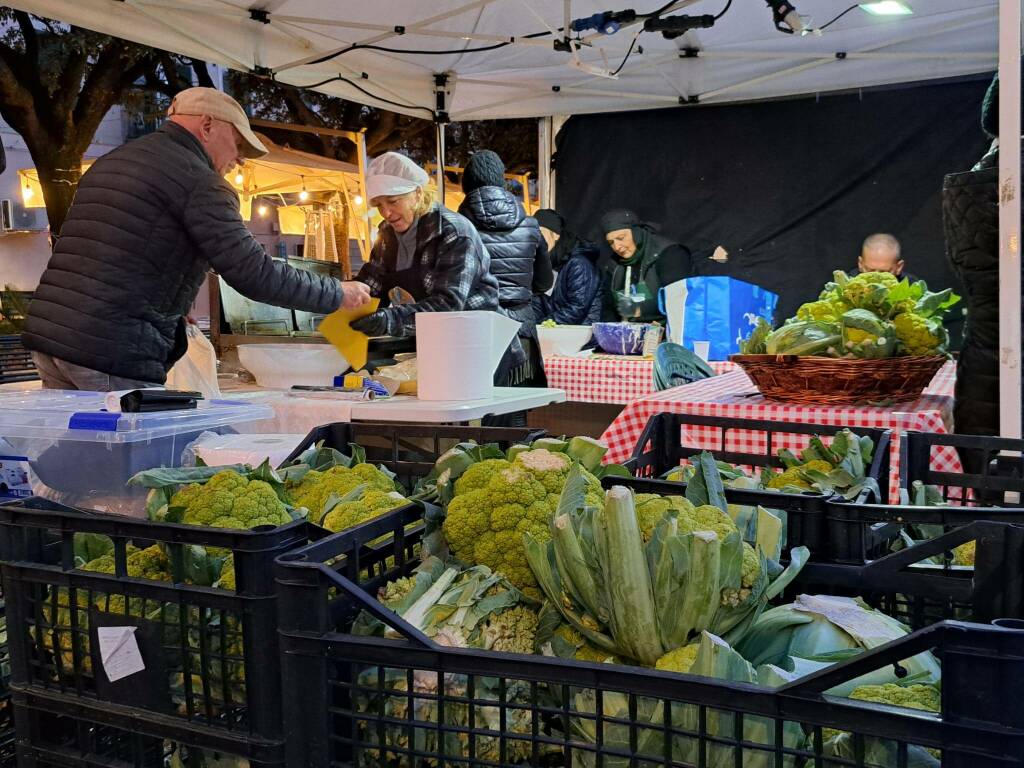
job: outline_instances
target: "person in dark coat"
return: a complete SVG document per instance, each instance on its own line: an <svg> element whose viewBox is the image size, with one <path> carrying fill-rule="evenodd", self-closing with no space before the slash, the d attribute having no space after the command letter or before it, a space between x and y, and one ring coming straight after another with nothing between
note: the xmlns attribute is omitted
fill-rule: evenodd
<svg viewBox="0 0 1024 768"><path fill-rule="evenodd" d="M998 76L989 87L982 106L982 128L993 142L989 151L970 171L946 175L943 189L943 212L947 257L963 288L966 319L964 341L957 362L954 414L954 430L960 434L997 435L1000 431L999 394L999 235L998 182ZM965 468L968 472L981 472L984 459L962 452Z"/></svg>
<svg viewBox="0 0 1024 768"><path fill-rule="evenodd" d="M363 304L370 299L366 286L338 281L274 261L248 230L240 214L238 197L223 176L246 158L261 157L267 150L251 130L242 108L226 94L211 88L191 88L178 93L168 111L169 121L156 132L123 145L98 159L83 177L29 309L22 340L32 355L45 387L106 391L164 384L167 372L187 350L186 315L211 267L239 292L253 300L323 314Z"/></svg>
<svg viewBox="0 0 1024 768"><path fill-rule="evenodd" d="M551 320L560 325L589 325L600 320L601 313L600 274L596 265L600 249L594 244L581 239L566 227L563 217L553 209L540 209L535 215L548 246L553 267L557 272L554 287L550 295L542 294L533 297L533 305L536 322Z"/></svg>
<svg viewBox="0 0 1024 768"><path fill-rule="evenodd" d="M692 257L689 249L655 233L653 225L642 221L632 210L616 209L603 215L600 223L613 257L604 260L602 272L605 286L603 315L608 319L638 322L647 322L665 319L658 306L658 295L660 288L692 275Z"/></svg>
<svg viewBox="0 0 1024 768"><path fill-rule="evenodd" d="M465 196L458 212L474 224L490 256L490 271L498 281L501 312L521 323L518 334L528 358L523 366L510 372L507 384L514 386L527 383L535 384L542 370L531 298L551 288L554 278L548 249L536 220L526 214L521 202L505 189L504 164L495 152L485 150L473 153L464 170L462 185Z"/></svg>

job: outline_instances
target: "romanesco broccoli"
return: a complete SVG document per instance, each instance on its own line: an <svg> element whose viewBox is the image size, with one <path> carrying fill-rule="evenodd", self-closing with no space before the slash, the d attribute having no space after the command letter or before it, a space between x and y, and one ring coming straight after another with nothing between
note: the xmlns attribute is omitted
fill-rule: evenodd
<svg viewBox="0 0 1024 768"><path fill-rule="evenodd" d="M846 302L855 308L874 310L883 308L890 290L898 284L898 278L889 273L881 272L864 272L851 278L842 288L842 294Z"/></svg>
<svg viewBox="0 0 1024 768"><path fill-rule="evenodd" d="M893 321L895 328L897 340L904 351L909 355L932 355L940 353L944 342L938 326L930 322L925 318L912 313L904 313L895 317Z"/></svg>
<svg viewBox="0 0 1024 768"><path fill-rule="evenodd" d="M848 308L843 304L834 300L820 299L816 301L805 303L798 308L796 315L797 319L802 321L837 322L842 314Z"/></svg>
<svg viewBox="0 0 1024 768"><path fill-rule="evenodd" d="M695 661L700 645L699 643L695 642L688 645L680 647L668 652L659 658L655 665L656 669L664 671L670 671L684 674L689 672Z"/></svg>
<svg viewBox="0 0 1024 768"><path fill-rule="evenodd" d="M366 485L367 489L388 492L396 490L393 480L371 464L358 464L352 468L336 466L322 472L314 470L307 473L299 484L290 492L295 506L305 507L314 519L323 513L325 504L331 495L344 496L361 485Z"/></svg>
<svg viewBox="0 0 1024 768"><path fill-rule="evenodd" d="M541 449L518 453L511 467L494 473L486 486L456 496L448 505L444 527L445 535L453 554L463 562L484 565L504 575L517 587L532 597L539 598L540 594L536 580L525 558L523 535L526 531L542 542L550 540L549 519L555 509L571 463L567 456ZM587 502L596 506L602 504L604 496L598 480L587 472Z"/></svg>
<svg viewBox="0 0 1024 768"><path fill-rule="evenodd" d="M402 495L395 491L387 492L379 490L368 490L357 500L343 502L336 505L326 514L321 523L322 527L335 532L345 530L409 503Z"/></svg>
<svg viewBox="0 0 1024 768"><path fill-rule="evenodd" d="M455 495L458 495L483 488L498 471L510 468L513 464L505 459L487 459L471 465L455 482Z"/></svg>
<svg viewBox="0 0 1024 768"><path fill-rule="evenodd" d="M525 605L519 604L490 617L482 629L481 636L484 649L510 653L530 654L533 652L538 620L537 614Z"/></svg>
<svg viewBox="0 0 1024 768"><path fill-rule="evenodd" d="M225 470L216 474L206 483L196 488L189 486L174 495L169 506L185 508L182 520L184 524L221 528L250 529L263 525L280 526L291 522L291 517L271 485L262 480L251 480L231 470Z"/></svg>

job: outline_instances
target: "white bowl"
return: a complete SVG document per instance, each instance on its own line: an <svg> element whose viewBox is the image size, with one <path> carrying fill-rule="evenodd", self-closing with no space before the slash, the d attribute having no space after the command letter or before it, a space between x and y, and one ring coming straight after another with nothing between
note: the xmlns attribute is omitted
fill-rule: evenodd
<svg viewBox="0 0 1024 768"><path fill-rule="evenodd" d="M542 356L558 355L563 356L572 356L577 354L590 339L592 334L592 326L580 325L563 325L554 327L537 327L538 338Z"/></svg>
<svg viewBox="0 0 1024 768"><path fill-rule="evenodd" d="M237 347L240 363L252 373L260 386L275 389L287 389L295 385L312 386L332 386L335 377L344 373L350 366L346 359L330 344L244 344Z"/></svg>

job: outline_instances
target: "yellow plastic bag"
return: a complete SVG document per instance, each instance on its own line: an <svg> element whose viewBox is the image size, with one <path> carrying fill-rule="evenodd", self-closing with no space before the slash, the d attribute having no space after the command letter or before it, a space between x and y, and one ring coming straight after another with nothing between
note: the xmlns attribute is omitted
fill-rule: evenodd
<svg viewBox="0 0 1024 768"><path fill-rule="evenodd" d="M171 390L201 392L205 399L220 398L220 393L217 375L217 357L213 346L196 325L189 323L186 327L188 346L185 355L177 361L168 373L165 387Z"/></svg>

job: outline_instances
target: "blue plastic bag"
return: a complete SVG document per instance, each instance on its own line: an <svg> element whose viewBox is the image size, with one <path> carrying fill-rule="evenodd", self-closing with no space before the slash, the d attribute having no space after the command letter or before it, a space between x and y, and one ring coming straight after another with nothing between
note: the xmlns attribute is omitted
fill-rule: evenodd
<svg viewBox="0 0 1024 768"><path fill-rule="evenodd" d="M667 339L694 351L695 341L709 341L709 360L727 360L730 354L738 354L740 341L748 336L760 316L772 322L778 299L777 294L753 284L725 276L692 277L671 284L659 290L659 307L666 317L668 326Z"/></svg>

